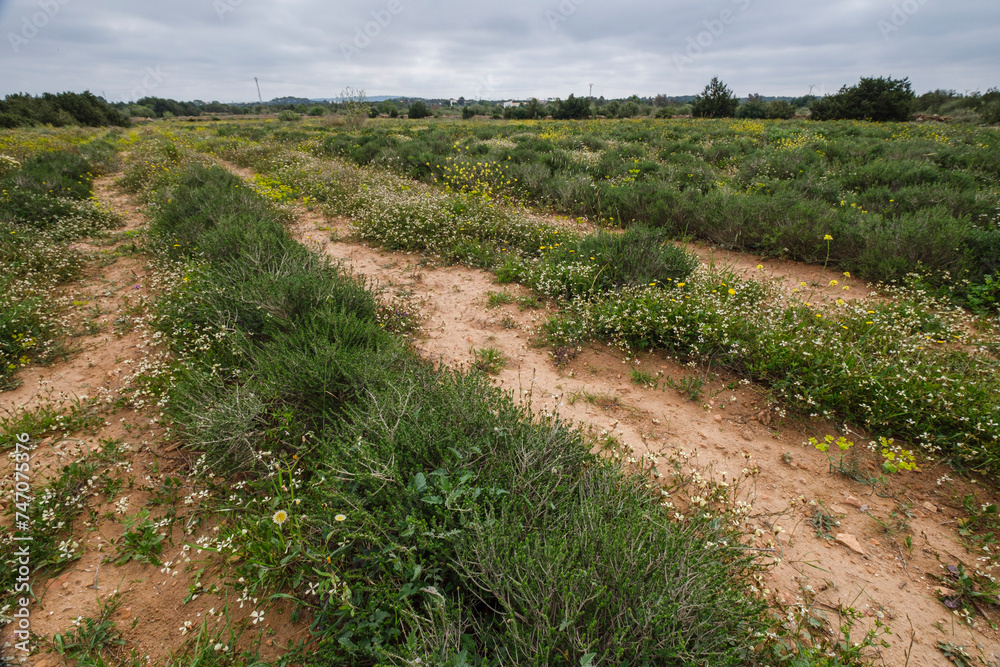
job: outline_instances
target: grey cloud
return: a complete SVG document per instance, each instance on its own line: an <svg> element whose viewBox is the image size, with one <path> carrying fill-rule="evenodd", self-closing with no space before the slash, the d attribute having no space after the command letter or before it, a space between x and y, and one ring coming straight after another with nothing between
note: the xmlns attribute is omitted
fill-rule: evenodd
<svg viewBox="0 0 1000 667"><path fill-rule="evenodd" d="M41 11L38 0L0 0L0 93L75 90L105 91L111 99L127 99L150 66L166 73L154 94L187 99L253 100L257 96L252 77L259 76L266 98L287 95L322 97L334 96L345 84L368 89L369 94L400 94L433 97L484 94L490 97L562 96L585 93L593 82L595 95L691 94L700 91L711 76L718 75L739 94L803 95L813 85L829 93L866 75L910 76L918 93L934 88L981 89L1000 84L995 63L1000 61L1000 22L994 0L967 0L959 4L937 0L715 0L709 1L516 0L482 4L459 0L367 0L360 2L297 0L178 0L168 3L123 3L106 0L43 0L61 9L15 51L9 35L19 38L24 19Z"/></svg>

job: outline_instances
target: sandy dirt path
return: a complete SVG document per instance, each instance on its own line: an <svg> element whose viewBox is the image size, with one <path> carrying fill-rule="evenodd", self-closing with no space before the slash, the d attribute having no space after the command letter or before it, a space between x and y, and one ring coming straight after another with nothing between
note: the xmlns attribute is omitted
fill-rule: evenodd
<svg viewBox="0 0 1000 667"><path fill-rule="evenodd" d="M964 623L938 599L953 592L936 578L960 562L973 567L979 555L965 548L956 532L957 521L966 515L960 498L972 492L983 502L997 502L997 495L972 482L949 478L947 466L928 463L919 471L892 476L876 487L830 473L827 455L803 444L810 438L838 433L833 422L793 417L768 401L768 390L735 376L708 374L655 353L631 358L614 348L593 343L574 359L557 365L551 349L533 345L535 327L557 311L552 304L524 310L514 303L490 309L488 293L502 291L531 298L530 291L515 285L498 285L492 273L460 266L437 266L418 254L385 252L352 240L351 221L296 205L290 230L298 240L381 287L386 295L418 304L423 325L414 345L426 358L458 368L471 368L477 348L496 347L509 361L495 382L540 415L556 413L564 420L597 433L609 433L640 457L646 453L682 452L692 467L732 478L748 468L759 470L749 499L754 502L758 547L767 550L773 566L764 583L776 608L804 606L839 628L841 609L852 607L863 614L851 638L854 643L879 619L893 629L875 662L913 667L931 667L946 663L938 642L959 646L987 661L1000 660L1000 632L991 628L999 619L972 618L974 625ZM703 261L726 266L745 278L777 280L787 298L821 304L876 295L874 286L832 270L787 260L765 259L691 243L685 246ZM705 381L698 401L661 384L653 389L631 382L632 367L681 382L688 378ZM817 505L837 521L822 538L813 524ZM860 456L856 464L861 472L879 476L875 463ZM253 177L253 170L222 164L247 180ZM859 433L852 439L866 445L868 435Z"/></svg>
<svg viewBox="0 0 1000 667"><path fill-rule="evenodd" d="M838 608L853 607L866 615L854 637L857 641L876 616L893 627L892 647L881 652L886 664L919 667L943 664L937 641L960 645L993 661L1000 652L998 636L980 617L975 630L960 623L936 597L941 584L928 575L941 574L943 566L976 560L960 543L954 529L961 512L957 500L971 488L957 482L936 483L948 469L936 466L890 478L891 487L871 487L829 473L826 455L802 444L810 437L835 432L831 422L783 418L779 407L768 405L766 389L725 375L707 383L697 402L661 383L655 390L631 382L632 367L681 381L699 372L655 353L628 360L619 350L595 344L567 363L557 366L551 350L533 345L533 329L554 312L552 306L523 310L513 303L490 309L488 293L504 291L515 297L531 295L518 286L498 285L490 273L459 266L435 267L417 255L383 252L359 243L329 239L350 237L349 221L324 218L320 213L299 209L292 232L300 241L380 285L386 294L418 303L423 331L414 343L425 357L461 369L474 365L474 349L496 348L509 360L506 367L495 376L496 383L540 413L558 413L561 418L587 429L610 433L640 456L651 451L684 450L692 465L732 477L747 467L759 467L754 494L761 548L774 548L775 565L766 582L777 605L806 604L838 625ZM828 285L833 273L785 261L771 270L781 272L789 286L805 282L832 300L841 295ZM811 521L818 502L841 522L828 531L838 539L820 539ZM905 535L912 535L912 551L903 546ZM733 259L728 252L716 261Z"/></svg>
<svg viewBox="0 0 1000 667"><path fill-rule="evenodd" d="M101 606L118 592L117 610L111 615L126 643L115 655L124 660L132 651L152 664L161 664L189 638L185 622L195 631L206 621L211 629L246 623L255 605L240 605L232 591L188 599L203 567L211 570L200 578L203 590L222 582L208 555L184 545L212 533L212 522L202 523L193 534L184 534L184 519L194 505L184 503L185 495L192 493L193 480L186 477L192 459L164 430L157 407L132 405L127 390L137 372L167 358L166 351L155 343L142 302L156 294L156 275L145 256L116 251L131 243L125 236L113 241L76 244L95 253L81 277L61 289L71 327L78 332L65 342L66 355L50 364L30 366L19 373L20 387L0 393L0 415L6 416L48 405L62 409L78 400L92 399L89 410L103 416L103 422L91 431L48 437L39 442L30 462L34 485L58 476L64 467L89 453L100 451L108 440L119 440L132 450L111 472L123 481L121 493L109 501L96 492L87 501L97 521L84 512L72 527L79 557L55 578L37 578L32 585L37 601L30 606L32 635L41 639L72 630L77 618L99 618ZM148 508L157 519L166 511L165 495L175 497L181 519L170 528L159 565L133 561L115 566L116 544L125 532L124 519ZM309 615L298 623L288 622L289 604L268 605L269 621L246 633L240 648L272 629L262 640L261 653L270 660L284 653L287 644L308 638ZM116 234L138 230L148 223L137 203L116 188L110 176L95 180L96 197L126 218ZM41 641L32 641L41 651L23 663L37 667L64 667L70 664ZM0 492L8 489L14 480L12 456L0 456ZM11 627L1 629L0 658L22 659L24 655L2 647L13 637ZM175 489L163 486L168 477L181 482ZM11 529L6 517L0 520L0 531ZM0 513L6 501L0 493ZM220 613L228 605L228 619ZM115 403L124 396L126 406Z"/></svg>

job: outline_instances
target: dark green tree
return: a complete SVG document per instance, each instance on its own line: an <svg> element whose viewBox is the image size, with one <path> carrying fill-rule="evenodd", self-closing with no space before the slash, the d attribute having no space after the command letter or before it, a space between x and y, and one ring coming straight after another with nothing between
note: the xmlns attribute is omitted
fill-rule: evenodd
<svg viewBox="0 0 1000 667"><path fill-rule="evenodd" d="M591 108L589 99L585 98L577 98L572 94L564 101L558 101L554 102L553 118L559 120L581 119L590 118L591 114Z"/></svg>
<svg viewBox="0 0 1000 667"><path fill-rule="evenodd" d="M82 93L67 92L56 94L45 93L37 98L27 94L12 94L0 101L0 127L13 127L49 124L56 126L77 125L96 127L109 125L126 126L130 124L128 115L122 110L111 106L102 98L86 91Z"/></svg>
<svg viewBox="0 0 1000 667"><path fill-rule="evenodd" d="M759 94L751 94L748 98L746 102L742 104L737 108L735 116L742 119L763 119L768 117L768 111L765 103Z"/></svg>
<svg viewBox="0 0 1000 667"><path fill-rule="evenodd" d="M422 100L417 100L411 104L408 111L408 115L410 119L420 119L431 116L432 114L426 104Z"/></svg>
<svg viewBox="0 0 1000 667"><path fill-rule="evenodd" d="M543 115L544 110L542 105L537 98L532 98L527 104L523 106L527 114L527 117L531 119L536 119Z"/></svg>
<svg viewBox="0 0 1000 667"><path fill-rule="evenodd" d="M789 119L795 114L796 108L790 102L783 100L774 100L766 104L767 119Z"/></svg>
<svg viewBox="0 0 1000 667"><path fill-rule="evenodd" d="M695 97L692 106L692 115L696 117L713 118L733 117L739 105L739 100L725 84L714 76L702 93Z"/></svg>
<svg viewBox="0 0 1000 667"><path fill-rule="evenodd" d="M826 96L814 102L811 108L811 119L818 120L851 119L878 122L902 122L908 119L913 109L915 98L908 78L896 80L889 77L862 78L857 85L850 87L845 86L836 94Z"/></svg>

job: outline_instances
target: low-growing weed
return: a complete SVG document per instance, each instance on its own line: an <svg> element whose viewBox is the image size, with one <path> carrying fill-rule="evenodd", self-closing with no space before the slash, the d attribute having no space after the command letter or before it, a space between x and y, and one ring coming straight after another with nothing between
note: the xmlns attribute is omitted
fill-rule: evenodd
<svg viewBox="0 0 1000 667"><path fill-rule="evenodd" d="M808 603L790 608L776 643L769 648L770 652L779 663L797 667L865 667L871 664L872 652L891 646L885 637L892 634L891 629L882 619L880 614L875 616L874 621L860 639L856 636L857 624L866 616L852 606L840 607L835 619L817 607L811 600L812 596L807 594Z"/></svg>
<svg viewBox="0 0 1000 667"><path fill-rule="evenodd" d="M846 464L848 454L854 445L854 441L848 441L845 437L841 436L837 438L831 435L825 435L822 441L816 439L815 437L811 437L806 444L810 445L819 451L827 454L830 475L835 473L853 478L858 474L857 465ZM839 456L830 451L831 445L835 445L839 451Z"/></svg>
<svg viewBox="0 0 1000 667"><path fill-rule="evenodd" d="M532 309L537 309L541 307L541 297L529 294L516 297L515 301L521 311Z"/></svg>
<svg viewBox="0 0 1000 667"><path fill-rule="evenodd" d="M654 389L658 386L659 380L659 373L652 373L633 367L630 371L630 377L633 384L637 384L649 388Z"/></svg>
<svg viewBox="0 0 1000 667"><path fill-rule="evenodd" d="M0 451L13 448L15 443L17 434L28 433L33 437L39 439L52 435L67 435L72 432L93 432L105 422L100 407L95 399L76 398L69 400L63 400L58 403L45 403L32 410L23 410L6 417L0 417Z"/></svg>
<svg viewBox="0 0 1000 667"><path fill-rule="evenodd" d="M504 291L496 292L491 291L487 293L487 298L488 308L496 308L503 305L509 304L513 302L513 297L508 292Z"/></svg>
<svg viewBox="0 0 1000 667"><path fill-rule="evenodd" d="M56 633L51 640L53 649L60 655L71 660L78 660L76 664L97 667L113 664L117 664L121 648L126 642L111 617L120 603L119 595L115 594L102 601L98 596L99 613L97 618L85 617L74 620L74 628L63 633Z"/></svg>
<svg viewBox="0 0 1000 667"><path fill-rule="evenodd" d="M833 538L832 532L836 528L840 526L840 520L844 516L838 516L828 511L824 504L820 501L814 509L810 520L815 532L816 537L829 540Z"/></svg>
<svg viewBox="0 0 1000 667"><path fill-rule="evenodd" d="M94 453L85 449L84 454L52 474L44 484L35 488L33 502L27 504L11 502L3 512L13 520L16 513L27 515L28 521L24 521L19 517L14 525L17 530L0 533L0 587L0 609L5 604L8 594L15 589L17 551L24 544L15 538L30 535L31 539L27 544L36 577L53 576L81 555L80 545L73 537L71 528L74 520L83 512L93 512L87 502L101 488L108 489L110 477L107 469L122 458L126 449L124 443L105 439L100 452ZM32 441L32 447L37 446L37 441Z"/></svg>
<svg viewBox="0 0 1000 667"><path fill-rule="evenodd" d="M958 520L958 534L970 542L985 545L991 545L997 542L997 538L1000 533L1000 509L996 504L979 502L974 494L967 494L962 499L962 505L968 515Z"/></svg>
<svg viewBox="0 0 1000 667"><path fill-rule="evenodd" d="M492 375L498 373L506 367L508 360L501 350L491 346L472 350L473 356L472 367L485 373Z"/></svg>
<svg viewBox="0 0 1000 667"><path fill-rule="evenodd" d="M972 667L979 663L967 651L964 646L956 645L948 642L938 641L936 646L942 653L948 661L958 667Z"/></svg>
<svg viewBox="0 0 1000 667"><path fill-rule="evenodd" d="M668 377L663 381L667 386L686 396L691 402L696 402L701 398L705 383L703 378L695 375L685 375L678 380Z"/></svg>
<svg viewBox="0 0 1000 667"><path fill-rule="evenodd" d="M934 577L954 592L939 592L939 598L946 607L954 611L958 611L961 618L971 624L976 613L988 619L985 610L998 605L997 593L1000 593L1000 584L990 575L976 571L971 573L966 570L963 564L959 562L958 566L950 565L944 567L945 573Z"/></svg>
<svg viewBox="0 0 1000 667"><path fill-rule="evenodd" d="M160 524L151 520L148 509L142 509L138 515L125 517L123 521L126 527L118 545L114 564L121 565L133 561L159 565L160 561L159 557L162 552L166 536L161 530Z"/></svg>

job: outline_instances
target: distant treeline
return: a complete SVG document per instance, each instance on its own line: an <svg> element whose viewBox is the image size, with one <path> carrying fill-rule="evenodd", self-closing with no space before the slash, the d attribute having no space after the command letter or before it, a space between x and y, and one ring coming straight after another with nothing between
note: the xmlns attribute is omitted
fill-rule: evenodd
<svg viewBox="0 0 1000 667"><path fill-rule="evenodd" d="M808 95L796 98L766 97L754 93L741 100L723 83L715 77L698 96L669 97L662 95L613 99L570 96L566 99L496 100L394 98L376 101L361 96L354 101L315 100L293 97L276 98L264 103L230 103L176 100L149 96L134 102L111 103L88 92L32 95L22 94L9 95L0 104L0 128L40 125L127 126L132 118L155 118L279 114L282 120L295 120L301 115L320 116L341 114L355 115L360 107L364 116L379 117L492 117L512 120L539 119L628 118L686 116L713 118L732 117L744 119L787 119L794 116L823 120L849 119L879 121L907 121L916 114L948 116L954 121L1000 123L1000 90L992 88L985 93L976 92L961 94L951 90L938 90L915 96L908 79L862 78L859 83L823 97Z"/></svg>
<svg viewBox="0 0 1000 667"><path fill-rule="evenodd" d="M26 94L13 94L0 101L0 128L27 127L46 124L58 127L70 125L97 127L102 126L128 126L130 122L128 115L88 91L83 93L68 92L56 94L46 93L37 97Z"/></svg>

